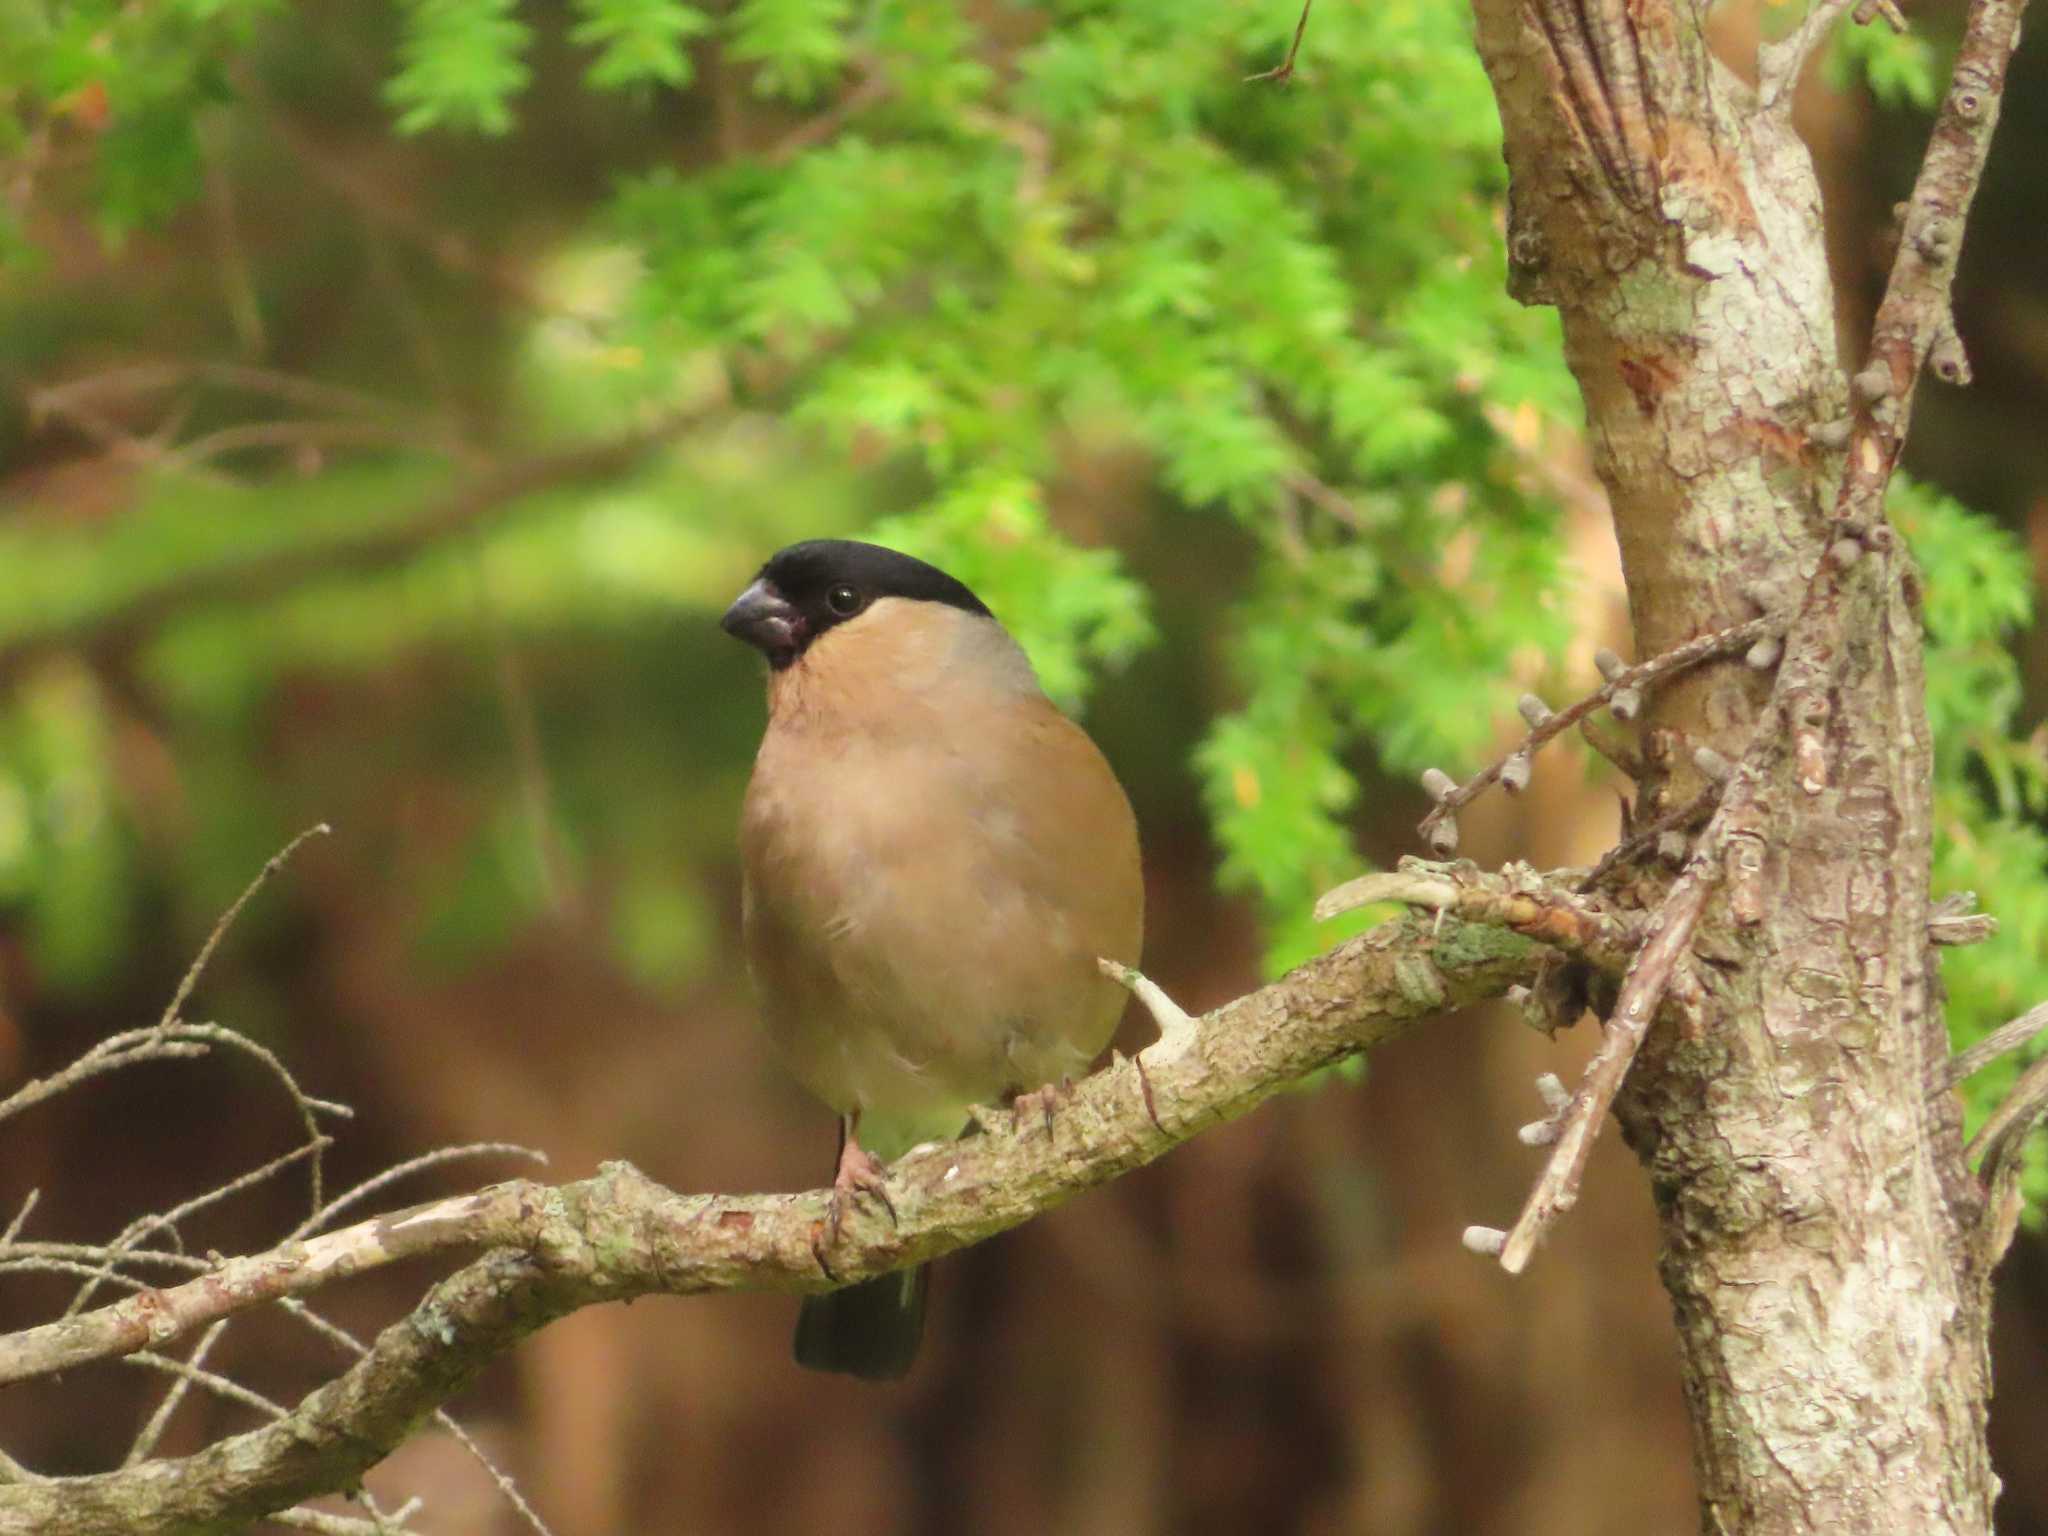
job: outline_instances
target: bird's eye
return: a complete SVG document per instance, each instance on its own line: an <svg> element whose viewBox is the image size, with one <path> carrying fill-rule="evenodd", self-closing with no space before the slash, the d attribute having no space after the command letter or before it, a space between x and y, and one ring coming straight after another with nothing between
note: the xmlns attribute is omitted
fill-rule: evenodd
<svg viewBox="0 0 2048 1536"><path fill-rule="evenodd" d="M860 593L853 586L841 584L830 589L826 596L827 605L834 614L844 618L858 612L862 605Z"/></svg>

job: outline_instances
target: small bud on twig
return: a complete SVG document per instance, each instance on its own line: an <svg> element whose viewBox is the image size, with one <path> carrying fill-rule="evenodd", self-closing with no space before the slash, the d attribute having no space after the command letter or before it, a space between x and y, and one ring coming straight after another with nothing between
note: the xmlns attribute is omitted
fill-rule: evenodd
<svg viewBox="0 0 2048 1536"><path fill-rule="evenodd" d="M1504 789L1512 794L1519 794L1527 788L1531 775L1531 760L1525 749L1510 755L1503 763L1500 774L1500 781Z"/></svg>
<svg viewBox="0 0 2048 1536"><path fill-rule="evenodd" d="M1852 538L1838 539L1830 548L1829 555L1837 567L1845 570L1854 565L1863 553L1863 546L1860 540Z"/></svg>
<svg viewBox="0 0 2048 1536"><path fill-rule="evenodd" d="M1462 1244L1469 1252L1487 1257L1496 1257L1504 1250L1507 1234L1504 1230L1483 1226L1476 1225L1465 1228L1461 1238Z"/></svg>
<svg viewBox="0 0 2048 1536"><path fill-rule="evenodd" d="M1852 421L1846 417L1813 424L1807 430L1806 436L1817 445L1825 449L1838 451L1847 447L1852 434Z"/></svg>
<svg viewBox="0 0 2048 1536"><path fill-rule="evenodd" d="M1745 661L1752 669L1766 672L1776 665L1782 654L1783 646L1781 636L1767 635L1755 643L1746 654Z"/></svg>
<svg viewBox="0 0 2048 1536"><path fill-rule="evenodd" d="M1611 681L1628 668L1620 656L1612 649L1603 647L1596 651L1593 659L1596 667L1604 679Z"/></svg>
<svg viewBox="0 0 2048 1536"><path fill-rule="evenodd" d="M1930 366L1938 378L1951 385L1966 386L1972 381L1972 373L1968 358L1961 341L1952 323L1945 323L1935 340L1929 354Z"/></svg>
<svg viewBox="0 0 2048 1536"><path fill-rule="evenodd" d="M1539 729L1550 719L1553 712L1545 702L1535 695L1525 693L1517 700L1517 709L1527 724L1533 729Z"/></svg>
<svg viewBox="0 0 2048 1536"><path fill-rule="evenodd" d="M1537 1093L1553 1116L1561 1114L1571 1101L1571 1094L1556 1073L1542 1073L1535 1078L1535 1086Z"/></svg>
<svg viewBox="0 0 2048 1536"><path fill-rule="evenodd" d="M1640 716L1643 705L1643 696L1636 687L1618 689L1609 701L1609 709L1616 718L1625 722L1632 721Z"/></svg>
<svg viewBox="0 0 2048 1536"><path fill-rule="evenodd" d="M1421 776L1421 784L1426 793L1438 804L1442 804L1454 794L1457 788L1456 782L1440 769L1432 767L1425 770Z"/></svg>
<svg viewBox="0 0 2048 1536"><path fill-rule="evenodd" d="M1448 857L1456 851L1459 841L1459 831L1455 818L1445 817L1432 827L1429 834L1429 840L1432 850L1440 857Z"/></svg>
<svg viewBox="0 0 2048 1536"><path fill-rule="evenodd" d="M1531 1147L1547 1146L1555 1143L1561 1132L1561 1123L1553 1117L1525 1124L1518 1129L1517 1138L1523 1145Z"/></svg>
<svg viewBox="0 0 2048 1536"><path fill-rule="evenodd" d="M1881 361L1876 361L1854 376L1852 383L1856 393L1867 403L1874 404L1893 394L1894 387L1891 369Z"/></svg>
<svg viewBox="0 0 2048 1536"><path fill-rule="evenodd" d="M1685 861L1689 852L1689 840L1683 832L1674 829L1660 833L1657 844L1657 856L1668 864L1677 865Z"/></svg>

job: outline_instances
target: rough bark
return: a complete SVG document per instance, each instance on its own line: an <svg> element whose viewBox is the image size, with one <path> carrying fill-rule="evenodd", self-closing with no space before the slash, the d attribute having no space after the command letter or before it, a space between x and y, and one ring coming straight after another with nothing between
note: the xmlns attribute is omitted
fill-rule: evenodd
<svg viewBox="0 0 2048 1536"><path fill-rule="evenodd" d="M1796 615L1780 667L1708 666L1657 694L1647 722L1648 805L1677 805L1700 787L1691 748L1709 745L1745 769L1701 846L1716 878L1691 948L1698 989L1682 1025L1670 1008L1651 1030L1616 1107L1649 1172L1663 1227L1662 1275L1676 1307L1705 1532L1757 1536L1826 1531L1989 1532L1995 1488L1983 1432L1990 1386L1979 1189L1966 1168L1951 1099L1929 1091L1946 1059L1929 943L1930 759L1912 564L1875 519L1902 438L1912 381L1939 327L1971 179L1914 205L1907 227L1943 231L1902 258L1938 314L1900 312L1877 332L1885 378L1850 377L1837 341L1817 182L1787 110L1796 73L1838 6L1765 55L1753 89L1709 53L1700 8L1678 0L1475 0L1480 48L1501 105L1511 177L1510 282L1520 298L1558 306L1601 477L1610 492L1640 655L1773 611ZM1978 149L2004 64L1995 47L1974 63L1967 45L1956 92L1979 88L1974 113L1952 93L1935 141L1960 123ZM1664 887L1646 879L1632 897L1654 908Z"/></svg>

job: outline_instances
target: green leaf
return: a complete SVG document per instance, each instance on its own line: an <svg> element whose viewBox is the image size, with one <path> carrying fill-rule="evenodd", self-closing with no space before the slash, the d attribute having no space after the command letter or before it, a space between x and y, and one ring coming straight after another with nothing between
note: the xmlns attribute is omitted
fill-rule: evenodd
<svg viewBox="0 0 2048 1536"><path fill-rule="evenodd" d="M731 56L757 65L753 88L757 94L803 103L813 100L838 77L850 52L844 30L853 10L850 0L740 0L729 21Z"/></svg>
<svg viewBox="0 0 2048 1536"><path fill-rule="evenodd" d="M531 73L524 57L531 41L531 28L516 16L516 0L404 0L398 70L385 88L388 100L401 111L396 125L401 133L414 134L437 126L501 136L512 128L511 99L523 90Z"/></svg>
<svg viewBox="0 0 2048 1536"><path fill-rule="evenodd" d="M578 0L576 11L581 18L569 34L575 44L598 49L598 55L585 74L586 81L595 89L611 90L652 84L680 90L689 84L695 72L687 43L713 29L711 20L702 10L681 0Z"/></svg>

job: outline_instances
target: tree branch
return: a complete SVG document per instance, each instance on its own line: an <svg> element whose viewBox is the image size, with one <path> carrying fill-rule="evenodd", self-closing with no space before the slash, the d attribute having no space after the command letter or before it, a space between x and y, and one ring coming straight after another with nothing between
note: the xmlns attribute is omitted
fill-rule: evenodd
<svg viewBox="0 0 2048 1536"><path fill-rule="evenodd" d="M1514 750L1458 785L1432 768L1422 782L1438 802L1419 824L1419 833L1441 856L1454 852L1457 845L1456 813L1496 781L1515 789L1526 783L1526 764L1550 741L1603 707L1613 707L1618 715L1633 718L1640 710L1645 690L1710 660L1749 649L1769 636L1782 633L1783 622L1762 617L1696 638L1631 667L1612 657L1602 668L1606 680L1602 687L1556 713L1531 695L1524 698L1522 711L1532 730Z"/></svg>
<svg viewBox="0 0 2048 1536"><path fill-rule="evenodd" d="M1619 976L1626 969L1638 945L1626 922L1523 865L1511 865L1496 875L1469 865L1434 864L1405 857L1396 871L1361 876L1324 894L1314 906L1318 922L1375 902L1400 902L1511 930L1587 960Z"/></svg>
<svg viewBox="0 0 2048 1536"><path fill-rule="evenodd" d="M2025 0L1972 0L1948 90L1903 216L1900 243L1874 323L1867 366L1855 376L1845 471L1833 512L1837 520L1855 526L1881 520L1885 490L1905 443L1914 392L1928 357L1943 343L1949 382L1967 383L1967 364L1954 328L1950 298L1967 214L1980 182L1997 118L2008 66L2018 42Z"/></svg>
<svg viewBox="0 0 2048 1536"><path fill-rule="evenodd" d="M697 412L680 411L616 436L563 448L499 466L422 505L414 514L388 526L340 540L287 546L254 557L191 570L85 618L16 634L0 647L0 684L12 678L27 664L52 652L86 647L148 631L191 608L228 599L242 604L275 596L312 581L386 569L506 513L533 495L574 485L603 481L627 471L698 419Z"/></svg>
<svg viewBox="0 0 2048 1536"><path fill-rule="evenodd" d="M1570 1103L1557 1116L1556 1146L1513 1228L1508 1232L1499 1255L1500 1265L1511 1274L1520 1273L1551 1224L1574 1205L1593 1142L1687 952L1711 886L1710 869L1698 856L1670 892L1653 923L1651 937L1637 953L1612 1011L1603 1024L1603 1041Z"/></svg>
<svg viewBox="0 0 2048 1536"><path fill-rule="evenodd" d="M349 1484L498 1355L553 1319L597 1301L739 1289L815 1292L829 1288L811 1253L828 1192L740 1197L674 1194L620 1163L591 1179L558 1186L516 1180L223 1264L208 1274L0 1340L0 1379L13 1381L164 1343L249 1307L304 1293L358 1271L418 1253L492 1251L438 1284L410 1315L383 1331L360 1361L276 1421L179 1460L153 1461L115 1472L0 1485L0 1536L193 1532L260 1515ZM895 1221L860 1206L847 1217L831 1257L837 1279L847 1283L937 1256L1017 1225L1077 1194L1151 1162L1204 1128L1239 1117L1312 1070L1394 1039L1425 1016L1493 996L1533 976L1541 949L1512 933L1447 918L1391 922L1312 961L1276 982L1192 1021L1184 1050L1148 1057L1149 1101L1135 1063L1120 1059L1077 1086L1049 1132L1032 1116L1011 1130L995 1115L979 1137L916 1149L886 1171Z"/></svg>

